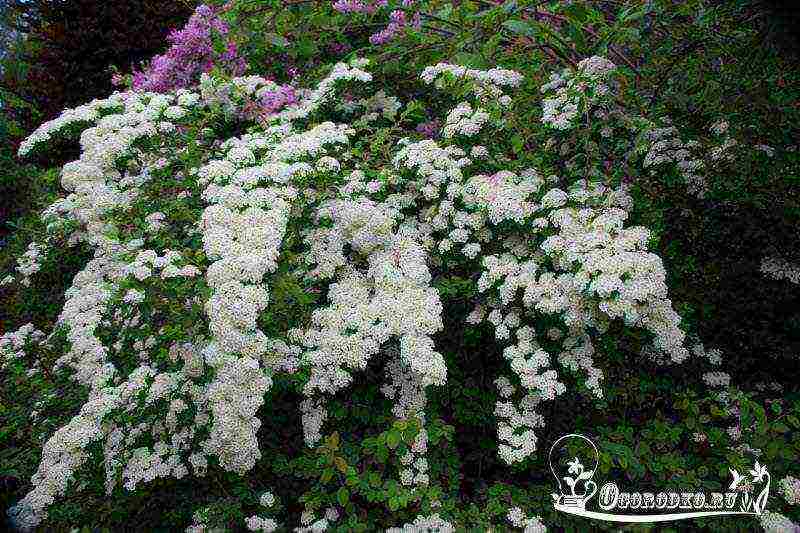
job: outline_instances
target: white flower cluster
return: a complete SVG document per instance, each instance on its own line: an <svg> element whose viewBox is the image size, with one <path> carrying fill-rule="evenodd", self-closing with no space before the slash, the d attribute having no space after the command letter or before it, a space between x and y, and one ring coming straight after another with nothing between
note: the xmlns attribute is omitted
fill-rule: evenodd
<svg viewBox="0 0 800 533"><path fill-rule="evenodd" d="M498 427L497 431L499 440L498 453L507 464L522 461L536 450L537 439L534 430L544 426L544 417L535 411L541 399L533 394L528 394L523 397L518 406L510 401L498 400L494 413L498 420ZM495 382L499 390L500 397L509 399L517 391L506 377L500 377Z"/></svg>
<svg viewBox="0 0 800 533"><path fill-rule="evenodd" d="M523 528L525 533L546 533L547 529L543 524L539 517L535 517L527 518L522 510L518 507L512 507L507 514L507 518L514 527Z"/></svg>
<svg viewBox="0 0 800 533"><path fill-rule="evenodd" d="M508 220L520 223L535 212L538 206L531 198L542 186L543 180L533 171L526 172L519 175L509 171L500 171L490 176L482 175L473 176L469 179L462 194L463 201L468 206L474 206L481 210L485 210L491 223L495 225Z"/></svg>
<svg viewBox="0 0 800 533"><path fill-rule="evenodd" d="M295 339L310 350L306 355L312 367L311 379L305 387L306 395L315 391L333 393L349 384L351 378L344 368L364 369L369 358L377 353L381 345L393 337L400 339L402 359L429 384L444 384L446 372L442 356L433 349L433 342L429 336L441 328L441 305L437 292L429 286L431 277L425 262L425 253L413 239L393 232L387 223L379 226L363 225L363 221L384 218L385 214L376 204L342 200L327 204L322 211L333 220L333 228L316 231L313 235L327 234L325 241L341 256L345 243L364 254L370 269L366 273L346 270L340 279L329 287L329 307L315 311L312 320L315 327L295 335Z"/></svg>
<svg viewBox="0 0 800 533"><path fill-rule="evenodd" d="M105 111L119 111L99 118L95 126L84 131L81 137L81 159L66 165L62 173L62 185L74 193L45 212L46 216L69 215L83 225L82 240L96 246L95 256L75 278L65 294L66 301L56 326L65 328L70 350L57 360L53 370L68 366L73 372L72 379L90 388L89 400L79 414L45 443L42 462L32 481L34 488L15 508L12 514L20 527L28 529L40 524L54 498L64 493L77 468L89 457L84 450L92 442L105 439L107 486L111 490L115 483L115 472L126 462L123 476L129 489L139 481L171 474L181 478L186 472L176 453L169 453L170 446L179 451L185 449L192 436L186 432L174 432L171 444L157 443L154 453L145 448L128 452L135 440L149 425L144 423L125 432L104 419L124 405L130 414L136 405L132 395L144 387L147 376L155 376L148 402L165 394L165 384L171 390L179 385L180 380L165 380L147 367L141 367L120 384L119 370L108 359L108 350L94 333L97 327L108 322L102 317L118 283L131 274L142 280L150 277L152 268L162 269L162 277L197 275L197 268L189 265L179 269L173 262L181 256L168 250L162 258L152 250L140 253L131 265L122 258L143 245L141 240L123 246L113 236L115 228L103 217L110 208L125 204L148 177L147 166L139 173L125 177L118 166L120 159L131 155L135 140L173 132L175 128L161 119L164 111L174 99L174 95L124 93L111 98L109 104L97 104ZM126 292L128 304L141 301L140 292ZM180 411L180 402L172 402L167 422ZM43 126L40 130L52 133L61 127L57 118L56 123ZM152 428L154 437L164 432L158 421ZM121 193L114 183L130 189L129 193ZM189 390L195 394L195 403L199 404L198 390ZM150 159L147 154L139 153L144 162ZM127 321L133 326L138 318ZM87 121L70 119L70 123Z"/></svg>
<svg viewBox="0 0 800 533"><path fill-rule="evenodd" d="M335 96L337 85L348 82L357 81L366 83L372 80L372 75L362 69L368 65L368 60L361 58L356 58L347 63L336 63L328 76L319 83L316 89L300 94L303 98L299 104L290 107L278 114L278 118L282 121L289 121L306 118L331 100Z"/></svg>
<svg viewBox="0 0 800 533"><path fill-rule="evenodd" d="M706 385L712 388L729 387L731 378L730 375L724 372L709 372L704 374L702 378Z"/></svg>
<svg viewBox="0 0 800 533"><path fill-rule="evenodd" d="M338 108L348 112L353 112L358 109L362 109L364 114L360 118L353 122L354 126L360 124L367 124L376 120L380 117L389 120L395 119L397 113L401 107L400 100L393 96L386 95L385 91L380 90L368 98L339 103Z"/></svg>
<svg viewBox="0 0 800 533"><path fill-rule="evenodd" d="M45 334L41 331L35 328L32 323L27 323L19 328L15 331L6 333L0 336L0 369L4 369L14 361L21 359L25 356L27 351L44 340Z"/></svg>
<svg viewBox="0 0 800 533"><path fill-rule="evenodd" d="M442 74L447 73L458 79L466 80L472 84L472 91L481 103L496 101L503 107L509 107L511 98L503 93L502 87L516 88L520 85L523 79L522 75L516 71L496 68L485 71L466 68L462 66L445 63L439 63L435 65L426 67L419 77L427 84L433 84L441 90L444 86L444 78Z"/></svg>
<svg viewBox="0 0 800 533"><path fill-rule="evenodd" d="M54 503L55 498L64 494L69 484L74 478L76 471L89 457L85 450L88 445L102 438L103 434L103 417L117 407L119 400L114 390L94 396L81 408L81 412L66 425L58 430L43 446L41 463L31 480L34 487L25 497L9 510L9 515L14 525L23 530L31 529L40 523L46 516L48 507Z"/></svg>
<svg viewBox="0 0 800 533"><path fill-rule="evenodd" d="M254 515L246 518L246 525L249 531L256 531L266 533L271 533L277 530L278 526L277 522L271 518L265 518Z"/></svg>
<svg viewBox="0 0 800 533"><path fill-rule="evenodd" d="M407 203L415 201L420 193L427 200L438 199L444 191L448 197L453 198L458 194L460 184L463 180L462 169L471 163L464 151L455 146L441 147L433 140L429 139L414 143L410 143L407 139L401 139L400 144L400 149L393 158L394 167L398 170L406 169L416 171L413 181L408 183L407 187L411 196L404 199Z"/></svg>
<svg viewBox="0 0 800 533"><path fill-rule="evenodd" d="M570 334L561 339L562 350L558 357L559 364L573 371L583 370L588 376L586 387L599 397L602 372L593 364L594 349L589 335L590 327L604 332L610 319L621 318L631 325L647 328L655 335L655 347L678 363L689 355L683 344L684 335L678 327L679 319L666 296L665 274L659 258L644 251L649 233L642 228L622 228L630 198L620 192L579 184L568 193L555 189L549 190L532 210L538 217L533 224L537 229L554 228L559 232L540 243L538 251L519 249L514 254L486 255L483 259L484 271L478 281L478 291L496 294L496 302L487 302L493 309L486 318L486 308L478 308L470 317L472 323L487 319L494 327L498 340L507 340L515 332L518 344L507 347L504 353L524 388L536 394L525 398L519 410L509 402L499 402L496 414L501 421L501 439L510 445L500 453L509 460L520 460L535 449L535 437L530 429L544 424L534 408L541 399L552 399L565 390L554 370L545 370L550 364L550 356L539 348L530 328L521 324L522 314L515 308L520 290L525 313L557 314L562 316ZM588 207L599 201L607 206L592 209ZM531 260L519 261L518 254L532 256ZM581 203L581 208L567 206L568 201ZM517 202L527 201L527 192ZM557 331L554 339L559 339L562 335Z"/></svg>
<svg viewBox="0 0 800 533"><path fill-rule="evenodd" d="M722 136L721 143L713 147L708 155L712 161L724 161L731 162L735 159L731 149L739 144L731 135L728 129L729 125L725 120L717 122L710 127L709 131L717 136Z"/></svg>
<svg viewBox="0 0 800 533"><path fill-rule="evenodd" d="M643 227L622 228L631 200L623 191L589 190L581 183L569 193L573 199L611 194L608 198L608 207L597 209L560 208L550 212L550 221L560 232L556 235L549 237L542 243L541 248L559 270L577 263L581 265L580 270L574 274L573 290L586 291L598 300L598 308L610 319L622 318L629 325L645 328L655 335L654 344L657 349L669 355L674 362L681 362L688 357L688 351L683 345L685 335L679 328L680 319L667 297L666 276L660 257L646 251L649 232ZM577 323L596 324L602 328L602 320L593 320L582 309L573 307L567 314L566 323L570 325ZM554 310L568 306L553 299Z"/></svg>
<svg viewBox="0 0 800 533"><path fill-rule="evenodd" d="M785 499L789 505L796 505L800 504L800 480L792 476L786 476L778 482L778 488L779 492Z"/></svg>
<svg viewBox="0 0 800 533"><path fill-rule="evenodd" d="M30 284L30 277L41 269L41 265L44 258L43 252L47 249L35 241L30 243L27 250L17 261L16 271L22 275L20 283L27 288Z"/></svg>
<svg viewBox="0 0 800 533"><path fill-rule="evenodd" d="M512 372L496 381L501 397L496 406L500 455L509 463L523 460L536 450L536 430L545 424L538 405L564 393L567 385L554 363L585 378L582 385L599 398L603 373L596 365L594 341L616 318L653 334L653 350L678 363L688 355L666 287L661 259L647 251L648 231L625 225L632 200L624 191L584 180L563 189L551 185L558 177L543 178L535 169L497 170L490 175L470 175L471 158L488 158L487 147L454 147L452 137L476 135L490 118L485 109L507 108L511 100L502 90L522 83L518 73L501 69L480 71L443 63L424 70L422 80L442 86L443 72L467 80L476 99L448 111L442 143L401 139L390 162L378 169L349 168L348 146L358 131L350 125L315 121L343 83L370 81L362 60L340 63L314 90L298 92L301 102L259 123L242 136L204 146L201 165L185 173L186 182L199 186L204 209L198 222L204 255L211 262L200 285L211 294L182 296L179 305L204 308L211 339L195 334L169 345L169 363L153 356L163 349L155 332L143 332L149 304L164 299L149 290L160 279L201 274L178 251L144 249L143 238L120 244L108 214L111 208L127 208L148 189L141 186L168 167L183 142L174 122L205 112L215 116L220 108L239 117L247 102L273 85L260 77L237 78L228 83L204 75L198 90L165 95L124 93L103 108L120 112L90 119L98 124L81 134L82 158L64 167L62 184L74 193L47 212L80 225L80 238L96 247L96 256L74 280L58 323L65 328L70 349L56 364L71 369L77 382L90 387L90 402L48 442L33 488L14 513L26 527L36 526L88 456L86 445L102 440L108 491L120 483L129 490L158 477L204 476L214 455L223 469L244 474L261 456L256 435L262 423L257 414L277 372L310 371L300 408L305 442L311 447L321 440L328 396L343 390L378 353L387 357L384 392L397 419L418 421L422 427L410 449L399 458L401 484L420 487L428 484L426 387L445 384L448 369L432 338L443 327L440 294L432 285L432 269L454 263L481 269L475 311L466 319L471 323L490 322ZM325 306L314 309L309 320L270 339L260 325L270 302L270 281L286 265L315 291L327 286ZM578 94L595 104L608 92L613 63L590 57L563 83L570 91L563 104ZM370 114L395 119L400 103L382 92L358 103ZM455 527L434 514L390 531L453 531ZM322 519L307 509L297 531L324 531L339 515L331 508ZM141 216L149 232L178 230L159 210ZM515 511L508 518L527 531L545 531L540 522ZM272 531L278 524L258 514L245 519L249 530ZM116 342L104 347L97 328L119 324ZM139 366L125 377L113 362L139 357ZM145 153L139 139L154 139L157 153ZM207 520L197 519L190 530L199 532ZM267 508L275 499L267 492L260 501ZM539 330L541 318L557 322ZM285 242L304 251L282 250Z"/></svg>
<svg viewBox="0 0 800 533"><path fill-rule="evenodd" d="M315 513L311 510L304 511L301 515L301 522L302 526L294 529L294 533L322 533L327 531L328 527L339 518L339 514L337 510L333 508L328 508L325 512L325 516L319 519L315 520Z"/></svg>
<svg viewBox="0 0 800 533"><path fill-rule="evenodd" d="M325 404L320 398L305 398L300 405L301 417L305 441L308 446L312 446L322 439L321 428L327 418L327 413Z"/></svg>
<svg viewBox="0 0 800 533"><path fill-rule="evenodd" d="M153 233L157 233L165 226L164 221L166 219L166 215L161 212L155 212L145 217L146 231Z"/></svg>
<svg viewBox="0 0 800 533"><path fill-rule="evenodd" d="M700 146L695 142L685 142L680 138L678 129L672 126L658 128L654 127L646 130L644 135L646 150L643 165L653 176L656 171L655 167L664 164L675 164L677 168L687 185L689 192L702 199L707 191L707 185L703 172L706 167L701 158L694 155L691 150Z"/></svg>
<svg viewBox="0 0 800 533"><path fill-rule="evenodd" d="M252 76L236 77L227 82L221 80L206 73L202 73L196 92L184 89L177 90L178 105L189 109L197 103L218 107L225 115L235 117L247 114L245 110L254 106L255 101L268 92L274 92L279 88L276 83L259 76ZM166 111L167 116L171 118L183 117L186 113L187 109L172 107Z"/></svg>
<svg viewBox="0 0 800 533"><path fill-rule="evenodd" d="M144 281L151 277L155 271L160 271L160 278L165 279L177 277L193 277L201 273L195 265L187 264L179 267L176 262L184 262L180 252L166 249L161 257L155 250L143 250L138 252L133 262L127 264L124 268L126 274L134 277L139 281ZM129 303L138 303L142 297L134 293L126 294L126 298ZM128 244L128 248L139 244L134 242Z"/></svg>
<svg viewBox="0 0 800 533"><path fill-rule="evenodd" d="M311 367L311 375L304 392L309 396L318 392L332 394L349 384L352 378L346 369L364 369L369 358L377 353L382 345L392 337L400 338L400 361L415 374L417 388L432 384L444 384L446 372L442 356L433 350L433 343L429 336L441 327L441 306L436 291L427 286L430 278L421 250L413 241L391 233L391 224L363 225L361 221L381 219L372 204L340 201L330 203L324 213L334 219L334 227L320 232L328 233L325 242L336 244L340 257L345 242L360 252L370 251L367 260L370 267L367 273L348 271L329 287L329 307L315 311L312 318L315 328L294 332L294 338L308 349L306 358ZM307 444L317 442L321 437L318 430L326 417L323 404L318 400L307 399L303 403L303 425ZM417 482L426 482L427 475L423 468L415 478ZM424 430L418 437L420 453L424 452Z"/></svg>
<svg viewBox="0 0 800 533"><path fill-rule="evenodd" d="M258 362L272 345L256 323L258 314L266 308L269 298L268 287L262 283L263 276L275 270L287 224L291 202L296 196L296 190L286 183L294 177L308 175L311 167L295 160L321 155L325 146L347 143L350 129L329 123L324 123L301 134L291 134L287 128L272 128L266 136L248 136L226 142L227 158L210 162L197 174L211 181L203 196L212 203L203 214L203 241L208 258L220 258L208 268L206 280L214 292L206 304L210 327L215 339L208 349L207 362L217 369L217 375L207 391L214 416L211 436L205 445L207 450L220 456L222 467L242 472L249 470L260 456L256 435L260 422L254 415L271 383Z"/></svg>
<svg viewBox="0 0 800 533"><path fill-rule="evenodd" d="M452 110L447 116L442 132L443 138L452 138L458 135L469 136L473 136L477 134L490 118L488 113L480 108L473 110L472 106L467 102L462 102Z"/></svg>
<svg viewBox="0 0 800 533"><path fill-rule="evenodd" d="M399 527L392 527L387 529L385 533L455 533L455 527L449 522L440 517L438 513L427 516L419 516L412 522Z"/></svg>
<svg viewBox="0 0 800 533"><path fill-rule="evenodd" d="M800 529L800 525L794 523L788 518L780 513L764 510L759 517L760 523L766 533L795 533Z"/></svg>
<svg viewBox="0 0 800 533"><path fill-rule="evenodd" d="M185 533L225 533L228 529L217 527L210 527L206 524L209 520L209 508L201 508L193 514L193 523L185 529Z"/></svg>
<svg viewBox="0 0 800 533"><path fill-rule="evenodd" d="M764 257L761 262L760 271L767 276L776 280L786 280L794 284L800 284L800 265L795 264L778 257Z"/></svg>
<svg viewBox="0 0 800 533"><path fill-rule="evenodd" d="M97 99L73 109L67 109L56 118L41 125L27 138L20 144L18 152L21 157L27 155L37 144L47 142L55 135L72 127L95 122L106 111L114 111L123 105L124 93L116 93L106 99Z"/></svg>
<svg viewBox="0 0 800 533"><path fill-rule="evenodd" d="M95 330L100 323L107 304L113 295L111 288L116 281L126 276L125 264L101 255L88 263L84 269L75 276L72 286L65 293L66 301L57 322L67 327L67 339L70 343L70 350L56 361L55 370L65 365L74 371L73 379L82 385L90 387L93 392L98 391L117 377L117 368L107 360L108 350L95 335Z"/></svg>
<svg viewBox="0 0 800 533"><path fill-rule="evenodd" d="M586 387L600 397L602 373L593 363L592 331L605 332L611 320L620 318L633 326L646 328L656 336L652 352L665 353L676 363L688 357L678 317L667 297L664 268L658 257L645 251L649 234L644 228L623 228L632 200L623 190L612 190L596 183L578 182L566 192L559 189L541 190L546 181L532 168L518 174L503 170L492 176L464 177L469 162L462 150L428 140L411 144L402 139L393 166L404 175L390 182L400 190L389 198L398 208L415 207L417 215L409 215L405 220L419 230L426 248L434 252L432 262L459 244L467 258L476 258L484 247L498 241L493 226L508 220L526 225L527 235L506 234L500 238L508 253L483 255L484 270L478 283L478 290L488 294L485 304L479 304L468 319L473 324L487 319L494 326L498 340L507 341L516 332L518 344L508 347L504 352L521 383L528 390L519 407L510 402L499 402L501 453L509 462L523 459L535 449L534 427L541 427L543 419L535 410L539 401L553 398L565 390L555 370L548 370L550 356L540 348L531 329L522 322L539 314L561 316L569 334L555 330L553 340L560 340L562 348L556 360L571 371L583 370L587 376ZM600 59L583 63L580 75L601 80L611 72L613 65ZM530 242L530 233L551 237ZM436 68L427 72L428 81L436 78ZM444 237L436 243L435 233Z"/></svg>
<svg viewBox="0 0 800 533"><path fill-rule="evenodd" d="M612 83L611 76L617 68L613 63L600 56L593 56L578 63L576 70L566 69L561 73L555 73L551 75L551 81L540 88L543 94L555 89L555 95L542 100L542 122L558 130L572 129L574 122L580 113L587 111L592 106L602 105L607 96L611 94Z"/></svg>
<svg viewBox="0 0 800 533"><path fill-rule="evenodd" d="M702 343L696 343L692 348L692 354L700 358L704 358L708 360L711 365L715 366L719 366L722 362L722 355L721 351L717 349L713 349L706 351Z"/></svg>
<svg viewBox="0 0 800 533"><path fill-rule="evenodd" d="M395 417L402 420L417 419L420 424L420 431L416 436L409 451L399 459L403 467L399 474L402 485L427 485L429 481L427 455L427 433L425 429L425 407L427 400L424 383L421 377L394 355L393 351L386 351L390 356L386 369L387 383L380 389L387 398L394 401L392 412Z"/></svg>

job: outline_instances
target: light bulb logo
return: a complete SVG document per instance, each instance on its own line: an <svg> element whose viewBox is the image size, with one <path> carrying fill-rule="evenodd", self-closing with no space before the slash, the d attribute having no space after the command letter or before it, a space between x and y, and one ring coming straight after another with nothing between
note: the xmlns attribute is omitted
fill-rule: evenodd
<svg viewBox="0 0 800 533"><path fill-rule="evenodd" d="M557 483L559 494L553 493L554 504L562 506L585 509L586 502L597 492L597 485L592 479L599 463L599 454L597 448L591 440L579 434L568 434L555 441L550 449L549 458L550 469Z"/></svg>

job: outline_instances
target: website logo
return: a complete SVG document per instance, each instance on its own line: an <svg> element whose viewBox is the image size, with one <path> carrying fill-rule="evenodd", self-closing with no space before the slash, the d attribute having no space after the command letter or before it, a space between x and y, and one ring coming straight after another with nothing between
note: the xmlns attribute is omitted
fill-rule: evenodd
<svg viewBox="0 0 800 533"><path fill-rule="evenodd" d="M596 445L587 437L577 434L569 434L561 437L553 443L548 457L551 471L557 483L558 493L553 493L554 508L559 511L583 517L615 522L642 523L667 521L725 515L744 515L759 516L766 508L771 479L766 467L757 461L749 472L741 474L734 469L729 469L732 479L727 492L657 492L621 491L616 482L607 482L600 487L594 479L599 463L599 453ZM598 511L586 510L594 506L598 507ZM597 494L597 502L592 501Z"/></svg>

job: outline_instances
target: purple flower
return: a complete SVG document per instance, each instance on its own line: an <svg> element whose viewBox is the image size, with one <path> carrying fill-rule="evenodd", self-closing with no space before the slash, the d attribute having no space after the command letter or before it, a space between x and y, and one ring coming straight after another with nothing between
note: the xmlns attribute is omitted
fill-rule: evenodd
<svg viewBox="0 0 800 533"><path fill-rule="evenodd" d="M336 0L332 5L333 9L342 13L361 13L368 12L371 6L369 6L360 0Z"/></svg>
<svg viewBox="0 0 800 533"><path fill-rule="evenodd" d="M426 137L433 139L438 137L439 131L441 125L439 119L435 119L428 122L422 123L417 126L416 131Z"/></svg>
<svg viewBox="0 0 800 533"><path fill-rule="evenodd" d="M406 23L405 12L400 10L395 10L390 13L390 20L395 23L399 25L403 25Z"/></svg>
<svg viewBox="0 0 800 533"><path fill-rule="evenodd" d="M262 114L267 115L273 114L283 108L297 103L298 99L293 87L289 85L283 85L273 92L268 92L263 95L260 100Z"/></svg>
<svg viewBox="0 0 800 533"><path fill-rule="evenodd" d="M329 45L329 50L332 55L341 55L348 52L353 48L347 43L342 43L334 42Z"/></svg>
<svg viewBox="0 0 800 533"><path fill-rule="evenodd" d="M228 35L229 27L217 14L214 9L206 5L199 5L183 29L172 30L167 39L172 45L164 54L153 57L145 71L133 71L133 88L139 90L165 92L189 86L195 82L201 73L210 71L216 66L223 67L233 75L240 75L246 70L245 58L240 57L236 44L232 41L227 41L223 53L217 53L214 48L213 37Z"/></svg>

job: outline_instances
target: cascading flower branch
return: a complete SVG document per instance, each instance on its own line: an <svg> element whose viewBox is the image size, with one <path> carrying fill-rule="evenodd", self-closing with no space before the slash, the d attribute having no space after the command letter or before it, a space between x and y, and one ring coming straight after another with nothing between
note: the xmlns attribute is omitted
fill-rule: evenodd
<svg viewBox="0 0 800 533"><path fill-rule="evenodd" d="M247 68L246 60L238 54L237 45L233 40L228 39L229 27L220 17L218 11L207 5L199 5L183 29L172 31L166 39L172 44L164 54L153 57L145 70L133 72L133 88L139 90L165 93L176 89L187 87L197 82L201 73L208 72L216 66L225 69L233 75L241 75ZM222 51L217 51L214 40L219 41Z"/></svg>

